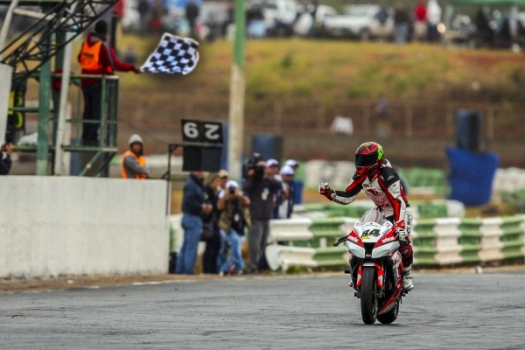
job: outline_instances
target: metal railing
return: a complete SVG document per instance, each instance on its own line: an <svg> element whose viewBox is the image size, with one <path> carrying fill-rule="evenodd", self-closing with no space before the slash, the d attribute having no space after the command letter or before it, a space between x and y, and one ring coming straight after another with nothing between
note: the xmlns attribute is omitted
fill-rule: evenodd
<svg viewBox="0 0 525 350"><path fill-rule="evenodd" d="M100 116L100 120L84 120L82 117L82 105L83 97L81 88L78 89L78 94L75 102L76 106L76 117L67 119L66 122L71 124L73 130L75 130L74 145L57 145L67 152L78 152L87 155L82 157L83 169L80 171L79 176L98 176L107 168L113 157L118 151L118 110L119 88L119 76L93 75L71 75L70 84L81 85L82 80L100 80L101 87ZM85 145L81 144L81 138L83 126L87 124L95 124L99 125L99 136L97 144ZM49 152L55 152L57 146L56 141L56 136L58 120L57 115L56 108L52 111L53 117L48 120L52 123L50 127L51 143L49 146ZM36 152L38 148L37 144L33 145L18 145L14 147L14 151L23 152ZM18 107L10 107L9 111L25 113L36 113L40 110L36 107ZM55 100L54 106L58 106L59 89L54 89L53 99ZM53 74L51 79L60 79L62 74Z"/></svg>

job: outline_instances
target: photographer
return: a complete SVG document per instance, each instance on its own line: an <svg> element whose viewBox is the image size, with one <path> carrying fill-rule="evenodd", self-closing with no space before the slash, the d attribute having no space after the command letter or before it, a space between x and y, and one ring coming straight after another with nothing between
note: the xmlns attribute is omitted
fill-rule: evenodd
<svg viewBox="0 0 525 350"><path fill-rule="evenodd" d="M13 146L12 143L6 143L0 147L0 175L8 175L10 171L12 165L12 161L11 156L13 150Z"/></svg>
<svg viewBox="0 0 525 350"><path fill-rule="evenodd" d="M248 236L249 256L249 266L247 270L248 273L259 273L259 261L264 252L266 246L269 233L269 222L273 215L274 197L278 191L282 189L282 184L271 176L269 176L265 161L258 154L254 154L248 161L246 165L245 182L243 186L243 191L250 199L250 213L252 225L250 227Z"/></svg>
<svg viewBox="0 0 525 350"><path fill-rule="evenodd" d="M284 194L283 195L282 201L277 208L278 214L277 218L282 219L290 219L293 212L293 208L295 203L295 193L294 176L295 172L291 166L285 165L280 170L280 175L282 182Z"/></svg>
<svg viewBox="0 0 525 350"><path fill-rule="evenodd" d="M219 221L219 225L222 239L221 242L221 249L217 261L218 271L220 275L228 274L242 274L244 267L244 262L241 251L242 245L244 238L244 228L250 226L250 215L249 208L250 200L240 190L236 181L231 180L226 183L226 191L221 191L217 205L218 210L222 211ZM228 257L228 245L230 248L230 253Z"/></svg>

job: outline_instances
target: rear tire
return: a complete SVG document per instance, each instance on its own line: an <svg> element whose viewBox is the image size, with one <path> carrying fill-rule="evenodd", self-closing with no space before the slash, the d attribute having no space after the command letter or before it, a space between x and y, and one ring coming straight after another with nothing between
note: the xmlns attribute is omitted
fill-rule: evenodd
<svg viewBox="0 0 525 350"><path fill-rule="evenodd" d="M361 311L362 319L365 324L374 324L376 320L377 316L378 306L377 289L376 278L376 269L373 267L364 267L363 270L361 288L360 286L361 296Z"/></svg>
<svg viewBox="0 0 525 350"><path fill-rule="evenodd" d="M378 315L377 318L378 321L383 324L390 324L394 322L397 318L399 309L399 304L401 303L397 300L396 304L391 310L384 314Z"/></svg>

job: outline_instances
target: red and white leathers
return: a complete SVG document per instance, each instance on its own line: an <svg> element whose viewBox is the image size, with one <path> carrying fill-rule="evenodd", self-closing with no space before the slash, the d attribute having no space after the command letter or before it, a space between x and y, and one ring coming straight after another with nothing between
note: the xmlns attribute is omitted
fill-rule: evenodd
<svg viewBox="0 0 525 350"><path fill-rule="evenodd" d="M408 276L413 262L413 251L410 242L409 234L411 230L412 215L410 213L409 205L398 173L392 168L387 160L384 160L379 167L369 173L361 175L357 172L353 175L352 179L345 191L335 191L331 189L326 185L320 185L319 192L334 202L345 205L352 203L356 198L359 192L363 190L387 219L393 223L397 231L401 245L400 252L403 256L403 262ZM410 281L410 286L413 287Z"/></svg>

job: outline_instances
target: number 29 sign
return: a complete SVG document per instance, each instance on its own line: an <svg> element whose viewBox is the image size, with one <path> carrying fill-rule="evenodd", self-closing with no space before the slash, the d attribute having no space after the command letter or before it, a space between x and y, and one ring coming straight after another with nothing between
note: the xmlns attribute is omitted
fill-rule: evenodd
<svg viewBox="0 0 525 350"><path fill-rule="evenodd" d="M222 144L223 140L222 123L218 122L214 122L193 120L189 120L181 119L182 129L183 142L192 142L211 143Z"/></svg>

